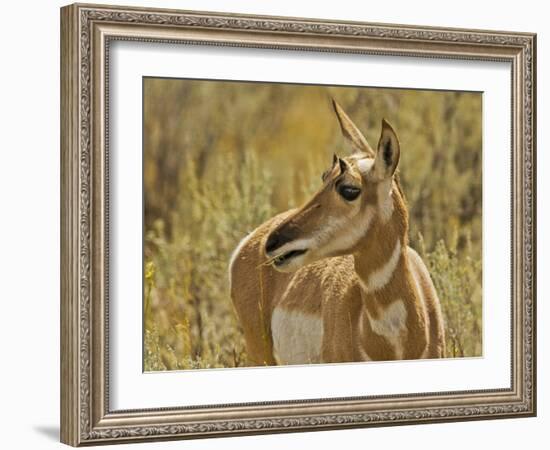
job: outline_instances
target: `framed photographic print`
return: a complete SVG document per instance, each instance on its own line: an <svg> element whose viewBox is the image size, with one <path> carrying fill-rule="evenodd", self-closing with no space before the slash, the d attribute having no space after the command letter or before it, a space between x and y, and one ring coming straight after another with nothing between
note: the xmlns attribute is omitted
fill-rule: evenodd
<svg viewBox="0 0 550 450"><path fill-rule="evenodd" d="M61 9L62 328L61 333L61 440L72 446L140 441L529 416L536 414L535 325L536 179L536 35L528 33L455 29L75 4Z"/></svg>

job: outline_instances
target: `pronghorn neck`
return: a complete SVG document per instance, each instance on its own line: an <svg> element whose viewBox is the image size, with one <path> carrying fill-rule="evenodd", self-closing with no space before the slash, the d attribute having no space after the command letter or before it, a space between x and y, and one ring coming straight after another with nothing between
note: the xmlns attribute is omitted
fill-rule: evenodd
<svg viewBox="0 0 550 450"><path fill-rule="evenodd" d="M373 334L383 339L393 349L394 359L400 359L419 356L424 351L427 341L424 317L418 313L421 303L413 275L410 270L406 232L406 222L400 221L401 216L394 212L391 218L384 222L378 221L372 226L379 229L373 230L377 239L365 241L354 254L355 270L360 282L362 303L361 320L362 324L360 339L366 352ZM373 353L372 358L377 358Z"/></svg>
<svg viewBox="0 0 550 450"><path fill-rule="evenodd" d="M391 195L383 200L379 198L379 214L375 218L368 233L361 240L354 253L355 269L361 283L364 296L372 296L382 299L386 298L388 288L403 282L406 278L407 264L407 243L408 224L406 207L399 193ZM391 208L387 203L391 202Z"/></svg>
<svg viewBox="0 0 550 450"><path fill-rule="evenodd" d="M355 253L354 258L355 269L358 277L361 283L362 293L366 301L370 296L382 303L389 303L392 299L391 297L398 294L400 285L407 280L406 242L404 238L400 236L393 236L388 239L379 239L365 246Z"/></svg>

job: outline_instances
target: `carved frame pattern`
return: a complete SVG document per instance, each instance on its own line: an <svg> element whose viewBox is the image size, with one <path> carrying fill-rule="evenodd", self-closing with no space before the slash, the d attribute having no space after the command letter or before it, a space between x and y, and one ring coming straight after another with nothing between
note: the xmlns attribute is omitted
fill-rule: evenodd
<svg viewBox="0 0 550 450"><path fill-rule="evenodd" d="M341 23L317 20L160 10L90 5L72 5L62 8L62 280L62 392L61 433L63 442L74 445L122 442L147 439L182 438L396 424L507 417L532 416L536 412L535 285L536 235L535 136L536 36L532 34L358 23ZM108 83L104 80L109 44L113 39L121 39L283 49L506 61L512 62L513 84L512 88L513 228L513 328L512 389L465 393L415 394L403 396L261 403L236 406L243 411L225 413L223 404L202 408L116 412L108 408L108 334L106 328L108 316L106 256L109 250L104 228L108 226L107 163L108 116L101 99L106 99ZM293 407L293 413L284 413L284 406Z"/></svg>

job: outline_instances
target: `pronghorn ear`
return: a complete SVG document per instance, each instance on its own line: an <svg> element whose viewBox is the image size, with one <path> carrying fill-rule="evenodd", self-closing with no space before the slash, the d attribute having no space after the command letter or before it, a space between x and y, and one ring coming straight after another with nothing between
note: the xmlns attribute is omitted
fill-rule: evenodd
<svg viewBox="0 0 550 450"><path fill-rule="evenodd" d="M344 136L350 143L354 153L367 153L369 156L374 157L374 152L368 143L366 139L353 122L336 101L333 98L332 104L340 125L342 133Z"/></svg>
<svg viewBox="0 0 550 450"><path fill-rule="evenodd" d="M381 180L392 176L397 168L400 156L400 145L397 135L391 125L384 119L382 119L382 130L378 145L377 152L374 164L374 172L377 178Z"/></svg>

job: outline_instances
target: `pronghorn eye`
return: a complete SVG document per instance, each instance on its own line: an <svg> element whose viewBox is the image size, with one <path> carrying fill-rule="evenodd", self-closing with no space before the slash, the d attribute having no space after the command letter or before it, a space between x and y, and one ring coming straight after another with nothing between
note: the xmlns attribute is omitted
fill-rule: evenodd
<svg viewBox="0 0 550 450"><path fill-rule="evenodd" d="M338 193L346 200L348 201L352 201L356 199L359 195L361 191L359 188L353 186L343 185L342 185L337 188Z"/></svg>

